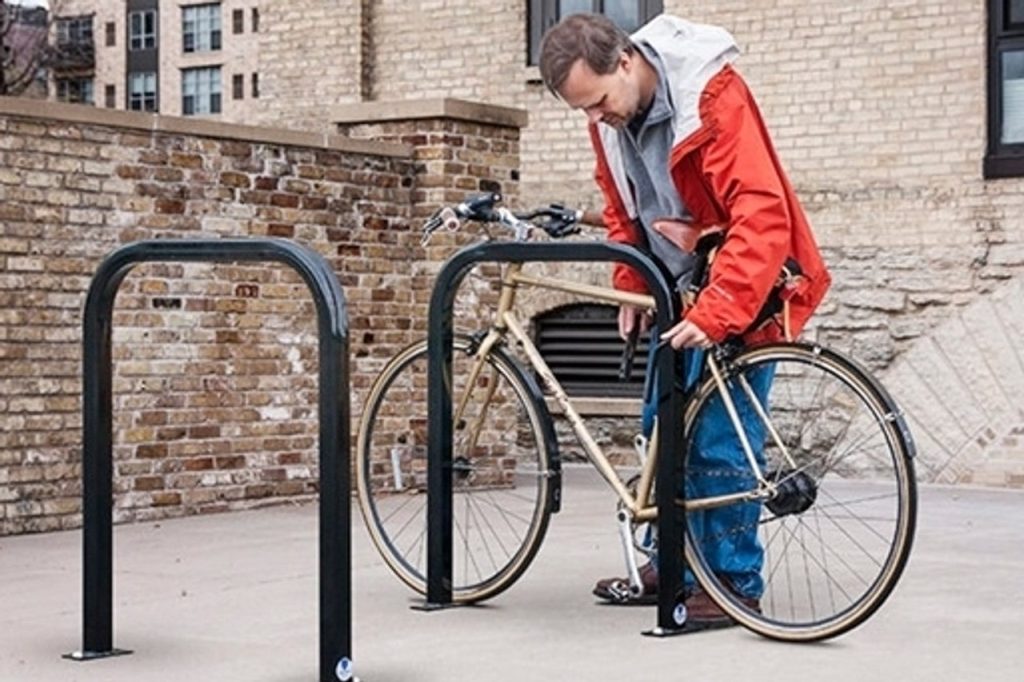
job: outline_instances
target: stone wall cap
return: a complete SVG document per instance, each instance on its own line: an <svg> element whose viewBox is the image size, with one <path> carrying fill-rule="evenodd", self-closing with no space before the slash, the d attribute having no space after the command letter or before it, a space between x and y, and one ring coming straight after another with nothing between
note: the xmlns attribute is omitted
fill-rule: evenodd
<svg viewBox="0 0 1024 682"><path fill-rule="evenodd" d="M517 128L525 128L528 122L528 112L522 109L453 98L437 98L416 100L367 102L343 105L333 108L331 120L336 124L374 123L424 119L445 118Z"/></svg>
<svg viewBox="0 0 1024 682"><path fill-rule="evenodd" d="M89 105L73 104L17 97L0 97L0 114L84 124L175 134L180 134L321 149L386 157L412 157L412 146L397 143L353 139L340 135L229 123L214 120L172 116L99 108Z"/></svg>

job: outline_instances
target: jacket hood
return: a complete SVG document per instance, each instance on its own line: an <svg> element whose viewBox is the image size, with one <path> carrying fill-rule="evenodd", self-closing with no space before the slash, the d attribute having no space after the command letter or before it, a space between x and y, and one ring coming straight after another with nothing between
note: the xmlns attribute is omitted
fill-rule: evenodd
<svg viewBox="0 0 1024 682"><path fill-rule="evenodd" d="M677 146L702 128L699 109L700 97L710 79L738 57L739 50L731 34L719 27L695 23L670 15L662 14L652 20L630 36L634 43L647 45L660 56L674 109L673 122L673 147ZM625 209L631 218L636 216L636 208L628 191L618 132L614 127L599 122L595 125L611 172L620 191Z"/></svg>

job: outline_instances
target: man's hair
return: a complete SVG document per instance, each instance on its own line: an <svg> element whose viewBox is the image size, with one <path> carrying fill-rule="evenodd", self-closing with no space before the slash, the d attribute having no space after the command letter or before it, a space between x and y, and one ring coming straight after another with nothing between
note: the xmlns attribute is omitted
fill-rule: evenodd
<svg viewBox="0 0 1024 682"><path fill-rule="evenodd" d="M567 16L546 32L540 44L539 66L541 75L548 89L557 96L561 96L559 91L567 78L571 68L580 58L596 73L602 75L612 73L617 67L622 52L631 53L634 48L628 35L604 15L580 13Z"/></svg>

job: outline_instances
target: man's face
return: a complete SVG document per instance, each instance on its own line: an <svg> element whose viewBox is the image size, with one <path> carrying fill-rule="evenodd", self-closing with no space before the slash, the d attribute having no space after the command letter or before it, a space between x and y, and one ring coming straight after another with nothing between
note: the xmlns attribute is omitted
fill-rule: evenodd
<svg viewBox="0 0 1024 682"><path fill-rule="evenodd" d="M564 101L573 108L583 111L591 123L600 121L617 128L624 126L639 110L640 96L639 85L637 80L636 55L623 52L614 71L607 74L596 74L583 59L577 60L570 69L568 76L559 91Z"/></svg>

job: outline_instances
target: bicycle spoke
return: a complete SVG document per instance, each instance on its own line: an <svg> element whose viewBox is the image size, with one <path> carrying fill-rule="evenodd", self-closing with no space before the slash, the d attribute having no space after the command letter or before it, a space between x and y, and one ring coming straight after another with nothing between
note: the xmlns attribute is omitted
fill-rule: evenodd
<svg viewBox="0 0 1024 682"><path fill-rule="evenodd" d="M819 513L821 513L838 527L842 528L834 518L826 511L831 507L838 507L849 512L849 518L854 519L869 532L873 534L879 539L884 542L888 542L889 538L878 531L860 516L851 510L848 505L836 499L827 490L825 494L835 501L833 505L827 505L820 509L816 508Z"/></svg>
<svg viewBox="0 0 1024 682"><path fill-rule="evenodd" d="M858 625L881 604L902 569L909 546L906 536L897 531L914 510L913 483L900 434L890 417L899 411L854 366L817 347L779 345L746 351L732 360L731 374L745 391L736 404L772 495L761 498L762 512L752 523L728 524L730 514L741 520L741 501L702 510L713 533L699 539L695 570L701 583L723 600L730 615L758 632L782 639L824 639ZM737 556L735 567L726 553L719 563L717 543L738 547L750 546L750 532L756 533L760 554L755 556L764 588L758 610L748 609L731 596L732 579L743 580L745 560ZM710 409L721 411L717 386L709 379L695 393L701 405L690 413L696 421ZM685 469L692 476L703 461L728 461L729 453L715 450L705 454L691 444L690 455L699 465ZM724 482L709 485L704 498L722 497L725 490L742 495L744 488L723 488ZM737 457L738 476L749 468ZM727 437L712 436L710 443L728 443ZM690 538L702 525L689 525ZM876 481L885 481L890 488L878 488ZM686 433L697 433L690 424Z"/></svg>
<svg viewBox="0 0 1024 682"><path fill-rule="evenodd" d="M423 497L419 496L406 495L406 500L396 508L392 510L385 516L381 518L382 523L386 523L391 520L394 516L408 505L414 501L415 497ZM386 498L388 499L392 499L397 495L391 495ZM411 518L415 518L414 514Z"/></svg>
<svg viewBox="0 0 1024 682"><path fill-rule="evenodd" d="M452 597L459 604L491 597L509 587L533 559L547 526L547 498L551 479L544 474L549 470L542 418L525 376L498 345L482 361L475 356L475 343L457 334L453 341L452 376L457 404L466 408L453 424L452 509ZM359 498L374 542L393 571L413 588L425 593L427 495L409 495L404 499L373 483L371 476L402 471L401 487L414 490L423 488L426 430L427 345L425 340L405 351L385 367L371 390L360 428ZM472 385L465 381L478 361L483 363Z"/></svg>
<svg viewBox="0 0 1024 682"><path fill-rule="evenodd" d="M504 552L505 557L509 556L499 536L495 533L493 528L486 516L480 513L479 503L471 498L467 498L467 503L468 507L467 511L473 515L477 522L478 532L485 551L490 559L492 567L497 568L501 565L495 557L485 535L483 525L481 525L481 518L486 525L498 547Z"/></svg>

